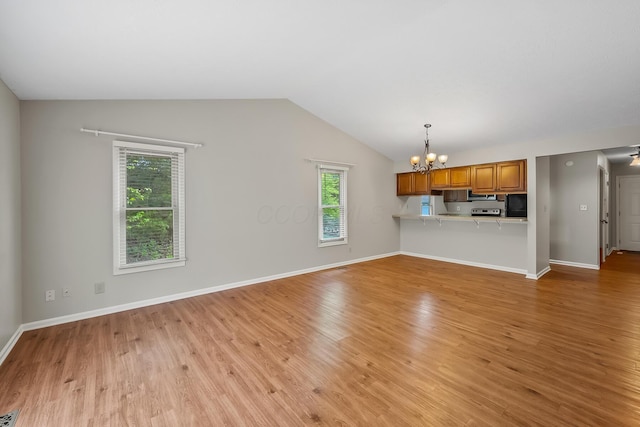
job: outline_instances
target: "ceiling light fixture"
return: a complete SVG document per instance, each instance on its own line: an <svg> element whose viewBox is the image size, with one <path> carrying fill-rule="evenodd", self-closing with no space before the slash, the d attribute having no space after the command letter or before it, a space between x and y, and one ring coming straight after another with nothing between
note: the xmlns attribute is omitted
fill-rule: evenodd
<svg viewBox="0 0 640 427"><path fill-rule="evenodd" d="M640 166L640 145L638 148L637 146L638 152L638 153L629 156L633 157L632 158L632 162L631 160L630 166Z"/></svg>
<svg viewBox="0 0 640 427"><path fill-rule="evenodd" d="M438 156L436 153L430 152L428 130L431 126L431 124L424 124L426 134L424 154L422 158L416 155L411 157L410 162L414 171L423 174L428 173L435 168L446 167L446 163L448 159L448 155L444 154ZM442 166L436 165L436 158L441 165Z"/></svg>

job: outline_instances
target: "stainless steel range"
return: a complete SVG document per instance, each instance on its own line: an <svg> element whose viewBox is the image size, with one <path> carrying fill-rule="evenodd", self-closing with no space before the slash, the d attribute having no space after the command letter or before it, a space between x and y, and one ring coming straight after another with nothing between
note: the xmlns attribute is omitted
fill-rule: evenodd
<svg viewBox="0 0 640 427"><path fill-rule="evenodd" d="M474 216L484 216L497 217L501 216L501 209L499 208L474 208L472 209L471 210L471 215Z"/></svg>

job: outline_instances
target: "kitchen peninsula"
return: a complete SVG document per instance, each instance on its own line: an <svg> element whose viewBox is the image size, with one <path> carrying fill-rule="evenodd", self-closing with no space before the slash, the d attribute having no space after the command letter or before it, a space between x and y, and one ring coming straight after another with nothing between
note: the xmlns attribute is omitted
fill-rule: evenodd
<svg viewBox="0 0 640 427"><path fill-rule="evenodd" d="M408 255L505 271L526 274L527 236L527 220L522 218L499 218L442 215L424 216L408 214L393 215L399 221L400 229L401 252Z"/></svg>
<svg viewBox="0 0 640 427"><path fill-rule="evenodd" d="M527 218L511 218L500 216L477 216L454 213L445 213L430 215L424 215L412 214L406 213L408 214L396 214L392 215L394 218L410 220L416 220L427 221L431 220L436 221L440 224L444 221L469 221L473 222L477 225L480 223L494 223L499 225L503 223L508 223L527 224Z"/></svg>

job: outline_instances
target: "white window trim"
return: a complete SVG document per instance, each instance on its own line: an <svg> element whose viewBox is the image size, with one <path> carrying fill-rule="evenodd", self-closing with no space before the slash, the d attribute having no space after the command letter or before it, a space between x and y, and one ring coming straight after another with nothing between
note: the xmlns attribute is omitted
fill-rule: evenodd
<svg viewBox="0 0 640 427"><path fill-rule="evenodd" d="M349 168L332 164L318 164L317 169L318 173L317 177L318 183L318 247L324 247L342 245L348 244L348 222L347 199L347 178ZM341 173L342 177L340 181L340 191L344 213L344 227L343 225L344 234L342 237L330 239L323 239L323 212L322 197L322 171L332 171Z"/></svg>
<svg viewBox="0 0 640 427"><path fill-rule="evenodd" d="M126 141L114 140L113 145L113 252L113 274L118 275L169 268L185 266L186 262L185 249L185 205L184 148ZM120 263L122 252L122 228L124 224L126 203L126 180L121 180L119 160L121 147L147 153L165 153L178 154L180 163L177 186L177 196L172 199L177 199L178 213L177 225L178 229L177 233L178 241L173 243L178 245L178 258L172 259L157 260L126 265Z"/></svg>

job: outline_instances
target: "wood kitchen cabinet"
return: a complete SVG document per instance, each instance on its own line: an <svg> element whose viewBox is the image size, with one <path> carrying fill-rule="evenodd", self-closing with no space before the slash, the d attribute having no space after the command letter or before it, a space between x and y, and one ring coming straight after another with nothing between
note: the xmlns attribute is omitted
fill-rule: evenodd
<svg viewBox="0 0 640 427"><path fill-rule="evenodd" d="M406 173L397 173L397 196L401 196L408 195L412 194L414 190L413 177L414 173L410 172Z"/></svg>
<svg viewBox="0 0 640 427"><path fill-rule="evenodd" d="M441 169L436 169L431 171L431 187L435 189L462 188L471 188L471 167L466 166L464 167L460 167Z"/></svg>
<svg viewBox="0 0 640 427"><path fill-rule="evenodd" d="M439 195L443 193L440 191L435 191L431 190L430 183L429 174L422 174L415 172L409 172L405 173L397 173L397 196L424 195Z"/></svg>
<svg viewBox="0 0 640 427"><path fill-rule="evenodd" d="M526 160L510 161L431 170L429 174L422 174L415 172L397 173L397 196L420 195L441 195L443 190L458 190L471 188L473 192L478 194L511 193L527 193L527 164ZM445 202L459 201L466 201L466 191L464 191L464 200L461 193L457 193L453 191L447 191Z"/></svg>
<svg viewBox="0 0 640 427"><path fill-rule="evenodd" d="M515 161L502 162L489 164L475 165L471 167L471 173L472 189L474 193L482 194L493 193L523 193L527 191L526 176L526 160L519 160Z"/></svg>
<svg viewBox="0 0 640 427"><path fill-rule="evenodd" d="M471 166L466 166L464 167L455 167L449 169L450 181L450 187L457 188L471 188Z"/></svg>
<svg viewBox="0 0 640 427"><path fill-rule="evenodd" d="M481 194L494 193L497 187L496 172L496 163L489 164L475 165L471 167L471 185L473 193Z"/></svg>
<svg viewBox="0 0 640 427"><path fill-rule="evenodd" d="M450 169L434 169L429 173L431 176L431 187L435 189L444 188L450 188Z"/></svg>
<svg viewBox="0 0 640 427"><path fill-rule="evenodd" d="M508 193L521 193L527 191L526 172L526 160L517 160L519 161L502 162L496 164L497 186L497 191Z"/></svg>
<svg viewBox="0 0 640 427"><path fill-rule="evenodd" d="M428 195L430 191L430 187L429 176L426 174L414 173L413 186L414 194L421 194Z"/></svg>

